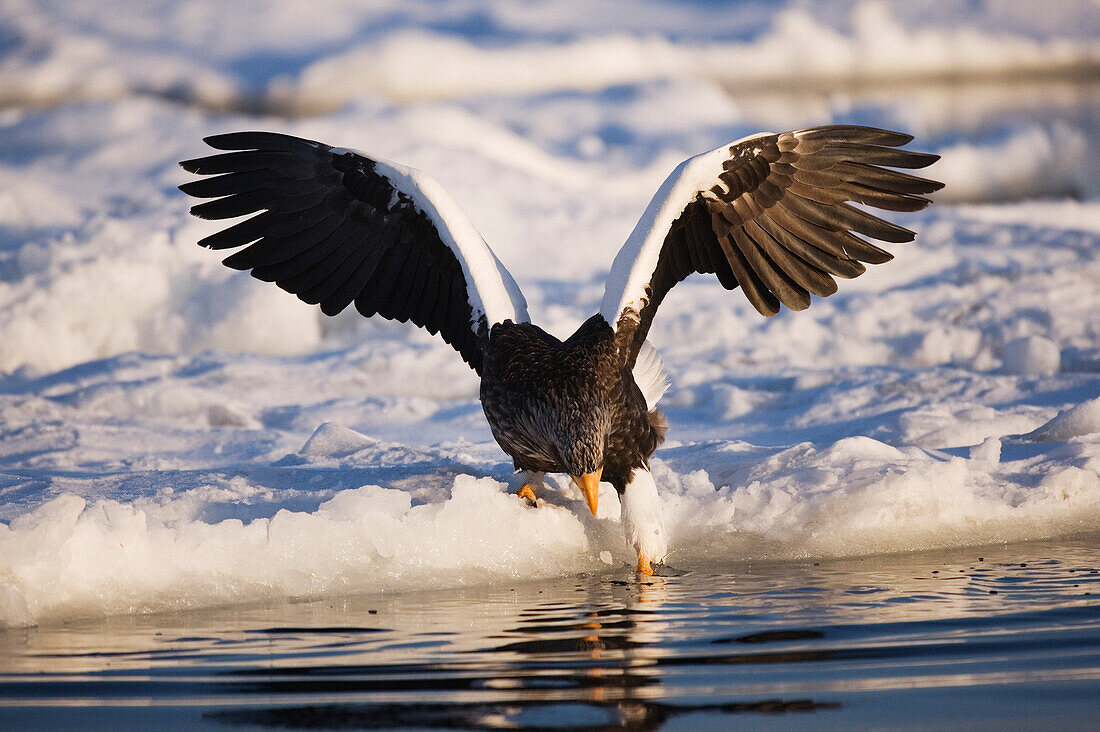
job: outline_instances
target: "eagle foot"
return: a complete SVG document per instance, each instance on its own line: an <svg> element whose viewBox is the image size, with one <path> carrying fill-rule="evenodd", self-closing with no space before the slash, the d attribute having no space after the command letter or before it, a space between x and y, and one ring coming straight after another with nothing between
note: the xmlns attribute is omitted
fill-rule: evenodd
<svg viewBox="0 0 1100 732"><path fill-rule="evenodd" d="M520 499L525 499L529 506L533 507L537 507L537 498L530 484L524 484L516 494Z"/></svg>

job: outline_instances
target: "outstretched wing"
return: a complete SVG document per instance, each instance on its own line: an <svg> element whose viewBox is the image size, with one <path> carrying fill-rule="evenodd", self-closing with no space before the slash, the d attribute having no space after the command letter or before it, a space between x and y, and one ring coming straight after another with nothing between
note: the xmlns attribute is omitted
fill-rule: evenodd
<svg viewBox="0 0 1100 732"><path fill-rule="evenodd" d="M278 133L240 132L204 138L211 147L229 152L179 163L189 172L213 176L180 185L181 190L194 197L218 199L193 206L191 213L203 219L227 219L254 213L258 214L201 240L199 244L215 250L246 246L222 261L227 265L273 283L333 316L352 303L361 314L411 322L443 337L480 374L483 342L493 324L507 320L527 322L526 303L516 283L458 207L437 182L422 172L352 151Z"/></svg>
<svg viewBox="0 0 1100 732"><path fill-rule="evenodd" d="M913 140L911 135L858 126L827 126L792 132L752 136L685 161L665 180L615 259L606 284L601 314L616 330L621 342L631 347L628 364L634 363L656 311L669 289L692 273L715 273L726 290L740 286L752 305L765 316L777 315L781 304L798 311L810 305L810 295L828 296L837 290L833 277L854 278L865 271L863 262L875 264L890 260L892 255L855 234L886 242L910 242L915 234L849 205L849 201L892 211L917 211L931 202L920 195L942 189L942 184L887 168L923 168L939 158L935 155L895 149Z"/></svg>

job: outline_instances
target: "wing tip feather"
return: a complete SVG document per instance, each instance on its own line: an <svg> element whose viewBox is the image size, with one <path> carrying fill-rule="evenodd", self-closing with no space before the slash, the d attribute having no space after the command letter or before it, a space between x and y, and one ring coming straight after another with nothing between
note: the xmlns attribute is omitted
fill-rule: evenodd
<svg viewBox="0 0 1100 732"><path fill-rule="evenodd" d="M864 239L901 245L915 240L916 232L863 210L913 212L925 209L933 200L919 196L944 189L944 183L895 170L927 168L940 160L940 154L901 149L916 139L913 134L857 125L827 125L779 134L771 156L797 148L802 162L794 167L818 171L824 187L849 185L848 198L816 198L797 203L789 212L802 221L800 233L783 236L777 255L802 257L790 266L810 268L791 275L779 262L775 267L802 289L788 293L785 279L781 282L755 271L753 253L732 253L723 240L730 226L719 231L709 219L704 227L714 235L714 245L727 249L721 259L730 262L732 281L728 283L715 271L723 287L740 286L751 305L765 317L775 317L783 307L798 311L810 306L813 296L827 297L839 289L833 277L850 279L865 273L868 266L892 261L894 254ZM666 290L685 277L681 270L690 251L660 255L654 264L675 269L665 274ZM753 136L727 146L731 155L747 154L752 162L753 150L742 150L759 136ZM734 227L743 220L757 218L753 210L741 206L734 213ZM660 246L686 246L690 242L665 236ZM700 266L705 258L694 257L690 271L711 271L713 267ZM739 201L762 185L743 191ZM819 272L824 279L820 284L812 273ZM657 304L663 299L664 292L651 300ZM810 248L804 256L798 246ZM731 166L722 165L728 175ZM765 153L756 149L756 158Z"/></svg>

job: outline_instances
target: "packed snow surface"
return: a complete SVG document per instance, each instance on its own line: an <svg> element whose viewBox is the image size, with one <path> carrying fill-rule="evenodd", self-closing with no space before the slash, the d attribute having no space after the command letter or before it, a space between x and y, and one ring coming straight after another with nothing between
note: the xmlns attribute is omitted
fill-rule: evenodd
<svg viewBox="0 0 1100 732"><path fill-rule="evenodd" d="M652 462L673 567L711 567L747 559L865 554L1100 532L1100 193L1096 72L1100 11L1094 2L1027 3L875 2L616 3L330 2L321 14L313 4L185 2L96 5L15 0L0 10L0 622L21 625L79 616L617 571L633 564L613 490L605 486L594 518L569 480L550 475L537 509L509 495L516 482L481 413L476 376L444 342L420 330L348 312L329 320L279 289L230 270L194 243L218 226L188 217L178 160L204 155L203 136L236 130L268 129L358 148L427 172L447 190L523 288L533 320L562 338L598 309L611 262L663 180L683 159L757 132L833 123L871 124L914 132L914 147L944 155L926 174L948 183L927 212L890 217L919 232L915 243L891 247L896 256L805 311L762 320L743 297L708 278L692 277L669 294L649 335L673 381L662 402L672 429Z"/></svg>

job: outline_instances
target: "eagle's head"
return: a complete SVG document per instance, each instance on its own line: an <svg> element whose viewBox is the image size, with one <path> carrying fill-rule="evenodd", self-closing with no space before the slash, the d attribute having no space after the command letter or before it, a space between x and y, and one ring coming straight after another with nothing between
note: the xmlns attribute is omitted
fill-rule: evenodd
<svg viewBox="0 0 1100 732"><path fill-rule="evenodd" d="M520 454L525 455L547 472L563 472L568 474L580 489L594 515L597 509L598 489L603 469L605 448L611 423L609 411L604 404L587 399L568 398L568 392L559 391L528 395L523 409L514 415L507 433L500 436Z"/></svg>

